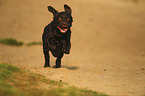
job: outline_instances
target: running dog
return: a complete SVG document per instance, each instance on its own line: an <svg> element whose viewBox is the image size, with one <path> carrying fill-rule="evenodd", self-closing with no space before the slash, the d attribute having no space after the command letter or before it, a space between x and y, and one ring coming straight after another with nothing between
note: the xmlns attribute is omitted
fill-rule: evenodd
<svg viewBox="0 0 145 96"><path fill-rule="evenodd" d="M50 67L50 59L49 52L50 50L53 55L53 56L57 58L56 61L56 68L60 68L61 66L61 60L64 54L68 54L70 53L71 45L70 39L71 37L71 32L70 28L72 25L73 19L71 15L72 11L70 7L69 6L65 4L64 7L65 11L63 12L59 12L52 7L53 6L48 6L48 10L52 13L53 13L53 19L51 23L47 25L44 29L44 32L42 36L43 44L43 51L45 59L45 63L44 67Z"/></svg>

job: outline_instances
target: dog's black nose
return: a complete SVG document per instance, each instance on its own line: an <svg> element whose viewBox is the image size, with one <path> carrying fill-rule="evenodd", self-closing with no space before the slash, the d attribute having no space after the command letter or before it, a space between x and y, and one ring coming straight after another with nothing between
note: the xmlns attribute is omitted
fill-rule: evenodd
<svg viewBox="0 0 145 96"><path fill-rule="evenodd" d="M67 25L65 24L63 24L63 27L67 27Z"/></svg>
<svg viewBox="0 0 145 96"><path fill-rule="evenodd" d="M67 27L67 23L65 22L63 22L62 25L63 27Z"/></svg>

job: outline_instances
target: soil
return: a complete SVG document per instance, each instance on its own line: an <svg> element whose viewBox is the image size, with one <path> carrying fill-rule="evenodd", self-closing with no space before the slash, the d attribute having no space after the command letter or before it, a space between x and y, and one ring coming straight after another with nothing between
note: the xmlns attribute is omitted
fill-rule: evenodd
<svg viewBox="0 0 145 96"><path fill-rule="evenodd" d="M56 69L52 67L55 65L55 58L51 55L51 68L43 68L44 64L43 52L42 51L42 46L38 45L29 47L24 45L20 47L4 45L0 44L0 62L8 63L16 65L27 70L35 73L39 73L51 79L59 81L67 82L69 85L78 87L91 89L95 91L103 92L110 95L117 96L145 96L145 0L0 0L0 38L14 38L23 42L28 43L34 41L41 41L41 37L44 28L47 24L51 22L52 18L52 14L47 10L47 6L50 5L60 11L64 10L63 5L67 4L71 7L73 11L72 15L73 15L74 20L72 28L72 35L71 40L72 44L71 55L65 55L62 60L62 68Z"/></svg>

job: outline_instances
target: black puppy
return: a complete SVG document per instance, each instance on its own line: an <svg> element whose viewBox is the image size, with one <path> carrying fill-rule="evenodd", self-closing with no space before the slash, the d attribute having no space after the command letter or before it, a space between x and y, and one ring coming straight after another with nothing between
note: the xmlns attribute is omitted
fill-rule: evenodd
<svg viewBox="0 0 145 96"><path fill-rule="evenodd" d="M70 41L71 33L70 27L72 26L73 19L71 15L71 9L68 5L64 5L65 12L59 12L52 7L50 6L48 6L48 10L53 13L53 21L45 27L44 32L42 37L43 41L43 51L45 58L45 63L44 67L50 67L49 52L50 50L51 52L55 58L56 57L57 57L56 62L56 68L62 67L61 66L61 58L63 57L64 53L67 54L71 53L70 52L71 45Z"/></svg>

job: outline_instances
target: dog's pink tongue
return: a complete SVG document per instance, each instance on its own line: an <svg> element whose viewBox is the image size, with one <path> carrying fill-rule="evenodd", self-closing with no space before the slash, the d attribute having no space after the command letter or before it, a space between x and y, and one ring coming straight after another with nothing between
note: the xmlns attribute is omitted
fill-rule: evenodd
<svg viewBox="0 0 145 96"><path fill-rule="evenodd" d="M65 31L69 30L66 28L67 29L62 29Z"/></svg>
<svg viewBox="0 0 145 96"><path fill-rule="evenodd" d="M61 28L57 26L60 31L60 32L65 33L67 32L65 31L69 30L67 28L65 29L66 28L62 29Z"/></svg>

